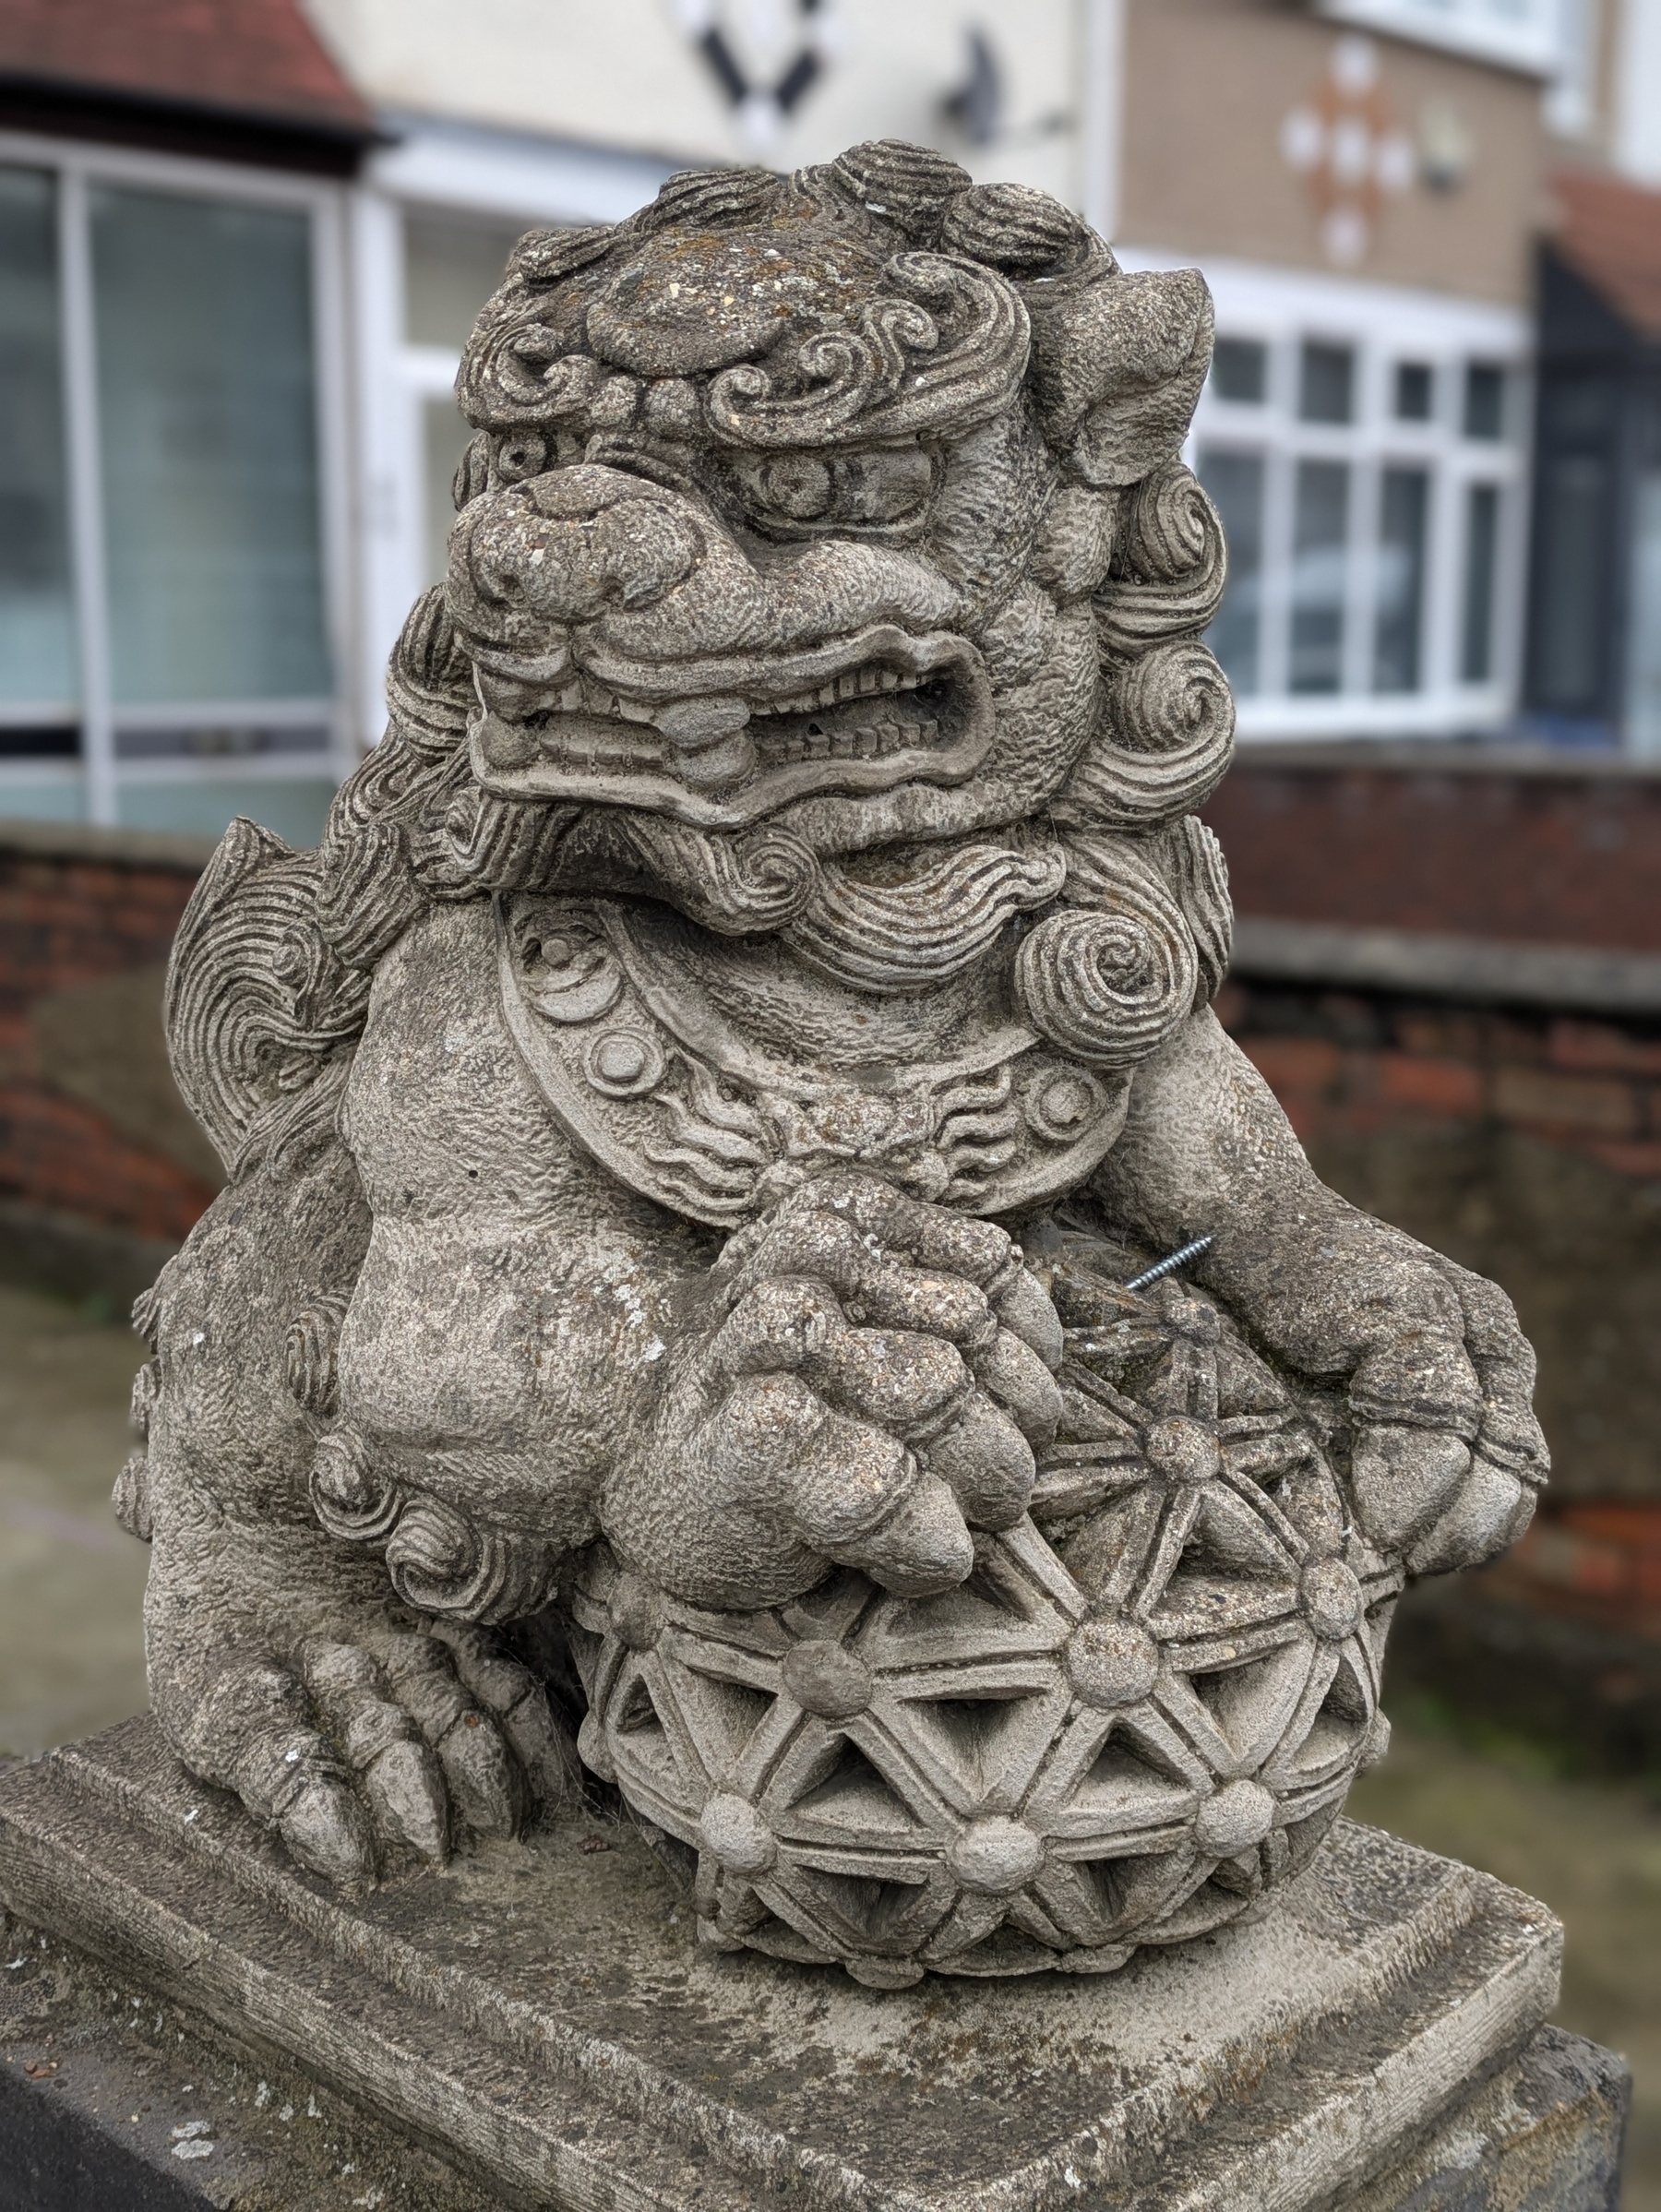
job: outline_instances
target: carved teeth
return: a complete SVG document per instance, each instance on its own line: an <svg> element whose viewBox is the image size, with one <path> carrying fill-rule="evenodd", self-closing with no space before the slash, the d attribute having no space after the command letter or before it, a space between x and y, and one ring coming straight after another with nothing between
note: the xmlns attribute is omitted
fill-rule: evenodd
<svg viewBox="0 0 1661 2212"><path fill-rule="evenodd" d="M914 689L923 678L878 663L869 663L832 678L817 688L786 698L751 701L748 711L753 719L809 714L855 699ZM573 671L560 687L553 711L577 713L635 723L661 722L663 711L630 696L618 694L592 676ZM832 749L837 757L870 757L866 733L874 726L866 724L821 746L808 745L814 758ZM932 736L938 723L888 736L889 725L878 726L878 751L891 750L898 742L917 742L924 730ZM791 758L802 758L793 740L788 751Z"/></svg>

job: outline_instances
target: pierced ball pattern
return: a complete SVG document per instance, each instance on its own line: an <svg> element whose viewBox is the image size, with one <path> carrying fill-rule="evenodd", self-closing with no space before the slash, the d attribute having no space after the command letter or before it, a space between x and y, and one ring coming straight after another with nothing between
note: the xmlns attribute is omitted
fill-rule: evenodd
<svg viewBox="0 0 1661 2212"><path fill-rule="evenodd" d="M1258 1911L1270 1890L1306 1865L1388 1729L1377 1704L1385 1632L1403 1573L1362 1540L1307 1407L1251 1352L1228 1315L1173 1278L1136 1294L1096 1277L1056 1285L1068 1335L1062 1434L1043 1460L1029 1514L1007 1532L976 1535L974 1571L961 1587L921 1601L892 1596L855 1571L840 1571L798 1602L749 1613L708 1612L651 1589L595 1548L573 1597L574 1647L591 1701L581 1748L687 1868L704 1940L807 1962L839 1963L871 1986L902 1986L926 1970L967 1976L1115 1969L1141 1944L1180 1942Z"/></svg>

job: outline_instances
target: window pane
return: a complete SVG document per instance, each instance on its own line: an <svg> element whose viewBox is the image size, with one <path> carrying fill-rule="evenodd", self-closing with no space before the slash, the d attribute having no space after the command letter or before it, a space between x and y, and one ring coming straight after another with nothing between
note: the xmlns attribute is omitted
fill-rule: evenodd
<svg viewBox="0 0 1661 2212"><path fill-rule="evenodd" d="M406 332L410 342L437 346L458 353L465 343L478 312L502 281L507 261L525 226L467 217L417 211L407 214L404 221Z"/></svg>
<svg viewBox="0 0 1661 2212"><path fill-rule="evenodd" d="M305 214L127 191L101 190L93 196L92 237L114 692L119 702L317 697L330 690L321 573L308 226Z"/></svg>
<svg viewBox="0 0 1661 2212"><path fill-rule="evenodd" d="M452 488L455 472L472 434L451 398L427 401L424 412L424 472L425 568L424 584L442 583L448 572L448 535L456 517Z"/></svg>
<svg viewBox="0 0 1661 2212"><path fill-rule="evenodd" d="M1635 487L1629 617L1629 664L1624 735L1629 751L1652 760L1661 754L1661 474L1651 469L1639 474Z"/></svg>
<svg viewBox="0 0 1661 2212"><path fill-rule="evenodd" d="M1413 692L1421 686L1421 640L1428 489L1428 476L1425 471L1391 468L1384 471L1381 496L1375 646L1374 688L1384 693Z"/></svg>
<svg viewBox="0 0 1661 2212"><path fill-rule="evenodd" d="M1263 456L1208 448L1200 454L1200 479L1218 508L1228 546L1228 573L1225 597L1206 638L1238 695L1255 693L1259 684L1264 466Z"/></svg>
<svg viewBox="0 0 1661 2212"><path fill-rule="evenodd" d="M1336 692L1342 684L1349 469L1342 463L1302 461L1297 471L1290 673L1290 689L1295 693Z"/></svg>
<svg viewBox="0 0 1661 2212"><path fill-rule="evenodd" d="M1405 421L1428 421L1431 419L1433 397L1433 375L1430 367L1425 364L1402 363L1397 365L1395 374L1394 413L1398 419Z"/></svg>
<svg viewBox="0 0 1661 2212"><path fill-rule="evenodd" d="M15 704L63 705L77 693L67 528L54 184L48 173L0 167L0 699Z"/></svg>
<svg viewBox="0 0 1661 2212"><path fill-rule="evenodd" d="M1464 581L1461 675L1465 682L1489 681L1493 673L1493 619L1498 548L1499 489L1492 485L1472 485L1467 494Z"/></svg>
<svg viewBox="0 0 1661 2212"><path fill-rule="evenodd" d="M1540 490L1540 531L1536 592L1538 705L1565 711L1595 711L1602 699L1603 582L1609 484L1608 466L1601 458L1586 455L1557 455L1545 466Z"/></svg>
<svg viewBox="0 0 1661 2212"><path fill-rule="evenodd" d="M1308 342L1302 347L1299 411L1304 421L1346 424L1352 418L1354 355L1350 348Z"/></svg>
<svg viewBox="0 0 1661 2212"><path fill-rule="evenodd" d="M1263 342L1219 337L1214 345L1212 372L1213 386L1218 398L1236 402L1261 403L1266 395L1267 349Z"/></svg>
<svg viewBox="0 0 1661 2212"><path fill-rule="evenodd" d="M1502 368L1494 365L1474 363L1467 365L1464 415L1464 433L1469 438L1498 442L1503 436L1505 375Z"/></svg>

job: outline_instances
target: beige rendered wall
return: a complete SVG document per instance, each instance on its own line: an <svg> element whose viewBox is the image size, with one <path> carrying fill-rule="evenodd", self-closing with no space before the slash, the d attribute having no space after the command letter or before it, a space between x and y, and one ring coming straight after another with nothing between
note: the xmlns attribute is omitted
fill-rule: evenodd
<svg viewBox="0 0 1661 2212"><path fill-rule="evenodd" d="M1081 12L1074 0L834 0L825 12L834 50L830 66L777 138L762 146L747 136L669 0L306 0L308 13L354 83L376 104L695 161L756 161L783 169L828 158L850 143L889 135L937 145L982 176L1016 178L1075 200L1080 189L1076 113ZM1004 132L984 154L966 145L941 116L941 102L966 77L966 29L972 22L988 37L1008 87ZM793 6L767 9L790 49L800 41L800 18ZM742 47L751 9L729 0L720 10Z"/></svg>
<svg viewBox="0 0 1661 2212"><path fill-rule="evenodd" d="M1120 239L1142 248L1244 259L1424 288L1511 305L1526 305L1532 294L1532 247L1545 211L1542 178L1547 154L1537 79L1390 39L1376 39L1381 86L1401 128L1416 139L1428 109L1452 107L1467 132L1472 158L1464 182L1453 190L1435 193L1420 181L1384 203L1370 252L1360 264L1335 270L1320 248L1318 210L1304 180L1285 161L1279 143L1285 116L1319 89L1342 30L1276 0L1126 0Z"/></svg>

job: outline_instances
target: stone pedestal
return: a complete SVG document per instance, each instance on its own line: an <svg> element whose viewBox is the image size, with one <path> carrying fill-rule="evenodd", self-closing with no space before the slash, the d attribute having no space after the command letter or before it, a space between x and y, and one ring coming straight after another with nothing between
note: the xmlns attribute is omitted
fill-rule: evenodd
<svg viewBox="0 0 1661 2212"><path fill-rule="evenodd" d="M1344 2203L1372 2212L1612 2212L1625 2077L1607 2053L1540 2027L1556 1995L1559 1929L1544 1907L1488 1878L1348 1822L1261 1919L1092 1978L1047 1976L872 1991L830 1971L699 1950L689 1910L631 1829L568 1824L345 1903L294 1872L230 1803L185 1778L144 1721L0 1776L0 1895L8 1909L0 2110L0 2203L25 2212L376 2206L464 2212L496 2204L612 2212L1040 2212L1063 2205L1135 2212L1303 2212Z"/></svg>

